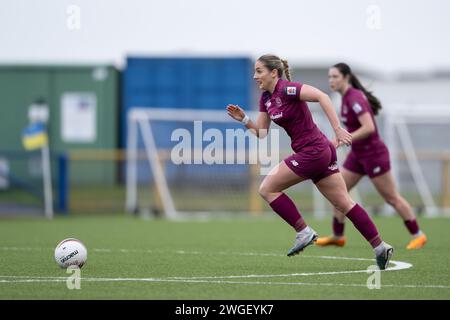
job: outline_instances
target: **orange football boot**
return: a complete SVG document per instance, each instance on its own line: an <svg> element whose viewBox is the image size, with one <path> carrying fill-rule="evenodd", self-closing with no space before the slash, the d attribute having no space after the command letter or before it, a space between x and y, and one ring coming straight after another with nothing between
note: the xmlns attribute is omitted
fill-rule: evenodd
<svg viewBox="0 0 450 320"><path fill-rule="evenodd" d="M420 236L416 237L410 241L408 245L407 244L407 249L411 250L412 249L419 249L423 247L426 243L427 242L427 238L425 234L421 234Z"/></svg>
<svg viewBox="0 0 450 320"><path fill-rule="evenodd" d="M346 241L346 240L345 236L337 237L333 236L329 236L327 237L321 237L317 239L316 244L316 245L323 246L335 245L336 246L342 247L345 245Z"/></svg>

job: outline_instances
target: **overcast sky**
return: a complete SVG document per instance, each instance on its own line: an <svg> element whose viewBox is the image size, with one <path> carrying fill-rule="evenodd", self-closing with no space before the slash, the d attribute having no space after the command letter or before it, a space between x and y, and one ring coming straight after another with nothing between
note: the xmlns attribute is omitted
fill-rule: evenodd
<svg viewBox="0 0 450 320"><path fill-rule="evenodd" d="M385 72L450 69L450 1L444 0L336 0L222 0L173 0L169 1L137 0L0 0L0 63L112 63L121 66L127 54L164 55L176 56L181 55L248 55L255 57L268 52L290 59L292 64L329 63L344 60L352 64Z"/></svg>

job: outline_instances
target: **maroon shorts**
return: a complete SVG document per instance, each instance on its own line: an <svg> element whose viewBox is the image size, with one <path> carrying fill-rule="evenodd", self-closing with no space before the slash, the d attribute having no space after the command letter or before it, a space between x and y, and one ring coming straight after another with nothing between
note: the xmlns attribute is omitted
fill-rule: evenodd
<svg viewBox="0 0 450 320"><path fill-rule="evenodd" d="M336 148L329 142L329 146L319 153L312 156L310 153L303 152L295 153L283 160L291 170L299 176L306 179L310 179L315 183L326 177L339 172L337 161Z"/></svg>
<svg viewBox="0 0 450 320"><path fill-rule="evenodd" d="M343 165L344 168L352 172L362 175L367 175L372 178L379 176L387 172L391 169L389 156L389 152L387 148L383 148L370 156L358 157L352 150L348 155Z"/></svg>

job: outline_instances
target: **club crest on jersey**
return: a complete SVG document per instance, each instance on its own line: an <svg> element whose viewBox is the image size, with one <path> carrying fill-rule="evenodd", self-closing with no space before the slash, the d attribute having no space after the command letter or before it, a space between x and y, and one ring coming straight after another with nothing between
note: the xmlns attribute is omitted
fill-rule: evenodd
<svg viewBox="0 0 450 320"><path fill-rule="evenodd" d="M277 107L281 107L282 103L282 102L281 98L277 97L275 101L276 101L276 103Z"/></svg>
<svg viewBox="0 0 450 320"><path fill-rule="evenodd" d="M269 100L267 100L265 104L265 105L268 109L271 105L271 101Z"/></svg>
<svg viewBox="0 0 450 320"><path fill-rule="evenodd" d="M296 94L296 87L294 86L287 86L285 89L285 91L287 95L291 95L295 96Z"/></svg>
<svg viewBox="0 0 450 320"><path fill-rule="evenodd" d="M358 103L355 103L352 108L354 109L352 110L356 113L360 113L362 110L361 104L360 106Z"/></svg>

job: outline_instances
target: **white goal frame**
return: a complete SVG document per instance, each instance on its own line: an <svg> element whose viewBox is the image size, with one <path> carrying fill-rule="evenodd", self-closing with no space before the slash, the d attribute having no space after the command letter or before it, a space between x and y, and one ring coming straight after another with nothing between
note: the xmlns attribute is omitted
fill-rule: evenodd
<svg viewBox="0 0 450 320"><path fill-rule="evenodd" d="M167 218L171 219L175 219L180 217L179 213L176 208L165 176L159 159L158 152L153 134L151 121L183 121L195 121L199 120L218 123L236 123L236 121L228 117L223 110L185 109L161 108L135 107L128 112L128 125L127 148L126 152L127 158L126 173L127 171L126 184L126 211L131 212L136 210L138 205L137 192L137 187L138 133L139 127L142 131L142 135L146 153L159 195L160 195L164 212ZM246 112L251 117L255 117L258 112Z"/></svg>
<svg viewBox="0 0 450 320"><path fill-rule="evenodd" d="M126 211L133 212L138 208L137 181L137 163L139 155L138 146L138 134L141 129L146 157L150 166L161 201L162 208L167 218L174 219L179 217L179 213L176 208L159 158L158 151L153 133L152 121L191 121L201 120L216 123L235 123L235 121L225 115L223 110L181 109L138 107L131 109L128 113L128 129L126 157ZM424 205L425 216L433 217L447 211L436 204L420 164L418 154L414 146L407 124L450 124L450 106L432 106L388 105L383 111L381 115L384 121L384 139L389 149L391 155L392 173L399 189L401 188L399 177L400 153L400 145L404 150L403 157L406 161L411 171L414 182ZM314 214L317 218L324 218L328 213L325 204L325 200L315 188L313 188ZM326 119L321 115L315 120L321 123L324 128L328 125ZM393 209L386 204L382 213L388 215L393 214ZM357 200L361 200L356 187L352 192ZM250 117L255 119L258 112L248 112Z"/></svg>
<svg viewBox="0 0 450 320"><path fill-rule="evenodd" d="M399 182L399 147L396 140L396 134L397 132L400 144L405 151L404 156L411 171L414 182L424 205L425 212L425 216L432 217L438 216L442 212L446 212L445 208L441 208L436 204L429 186L425 178L425 174L421 168L417 152L407 125L410 124L450 124L450 106L446 105L415 105L398 104L390 106L383 111L385 122L385 141L389 149L392 159L392 171L396 182ZM386 207L384 211L388 214L392 214L392 209ZM449 151L447 150L440 150L443 152ZM398 184L398 188L402 187Z"/></svg>

